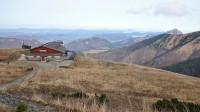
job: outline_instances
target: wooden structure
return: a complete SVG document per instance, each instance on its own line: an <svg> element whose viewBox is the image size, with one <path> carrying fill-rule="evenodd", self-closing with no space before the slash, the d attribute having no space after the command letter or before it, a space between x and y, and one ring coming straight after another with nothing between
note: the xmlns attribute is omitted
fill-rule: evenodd
<svg viewBox="0 0 200 112"><path fill-rule="evenodd" d="M60 41L52 41L54 42L49 42L40 46L36 47L32 49L30 49L30 52L27 57L29 61L30 60L33 60L38 61L45 62L53 60L56 61L56 60L58 61L65 60L67 56L66 48L61 44L64 44Z"/></svg>

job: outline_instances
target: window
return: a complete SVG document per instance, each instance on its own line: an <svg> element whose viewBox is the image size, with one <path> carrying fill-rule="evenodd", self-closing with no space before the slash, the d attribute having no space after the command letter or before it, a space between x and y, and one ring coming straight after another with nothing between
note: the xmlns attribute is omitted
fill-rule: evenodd
<svg viewBox="0 0 200 112"><path fill-rule="evenodd" d="M46 52L46 50L40 50L40 52Z"/></svg>

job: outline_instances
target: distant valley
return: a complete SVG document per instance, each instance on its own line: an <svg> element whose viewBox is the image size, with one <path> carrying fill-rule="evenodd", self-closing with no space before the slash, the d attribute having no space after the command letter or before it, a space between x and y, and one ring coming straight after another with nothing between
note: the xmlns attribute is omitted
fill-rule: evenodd
<svg viewBox="0 0 200 112"><path fill-rule="evenodd" d="M76 51L93 50L107 50L120 48L126 46L128 46L141 41L152 37L154 36L145 36L143 37L139 37L135 38L131 37L125 38L127 37L121 37L121 40L115 41L115 42L107 40L104 36L104 38L98 37L84 38L78 39L64 45L68 48L68 49Z"/></svg>
<svg viewBox="0 0 200 112"><path fill-rule="evenodd" d="M147 35L151 35L160 34L163 32L147 32L132 30L118 30L100 29L93 30L79 29L31 29L20 28L16 29L0 29L0 37L9 38L28 39L34 39L39 40L45 42L56 40L61 40L65 43L72 42L70 41L76 40L82 38L98 37L106 39L110 41L114 41L114 42L123 40L130 37L142 37Z"/></svg>
<svg viewBox="0 0 200 112"><path fill-rule="evenodd" d="M108 41L111 43L122 42L126 40L135 37L143 37L147 35L156 35L162 33L160 32L143 32L131 30L113 30L101 29L93 30L75 29L25 29L21 28L17 29L0 29L0 35L2 42L3 40L5 41L1 44L0 48L12 48L16 47L17 48L21 47L22 41L24 40L26 44L31 44L29 45L36 46L38 45L32 45L34 43L41 43L58 40L62 40L69 49L78 51L88 49L101 49L102 47L107 48L105 47L113 48L117 47L116 45L112 45L106 46L109 44L104 44L103 46L99 45L96 45L100 47L97 47L91 46L88 44L83 45L83 40L86 40L93 37ZM123 45L118 46L118 48L124 46L128 45L123 43L122 43ZM95 39L92 40L93 44L95 44ZM144 38L138 38L137 41L142 39ZM96 39L97 43L99 39ZM12 40L12 42L10 41L8 40ZM33 41L31 42L28 41Z"/></svg>

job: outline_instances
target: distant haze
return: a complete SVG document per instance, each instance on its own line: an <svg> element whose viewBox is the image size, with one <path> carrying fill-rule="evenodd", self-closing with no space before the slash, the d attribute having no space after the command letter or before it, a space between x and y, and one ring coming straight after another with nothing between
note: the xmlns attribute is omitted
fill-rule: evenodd
<svg viewBox="0 0 200 112"><path fill-rule="evenodd" d="M136 29L142 31L166 31L175 28L179 29L185 33L200 30L200 9L199 11L200 1L198 0L136 0L0 0L0 28L70 28L93 29L101 29L105 28L112 29Z"/></svg>

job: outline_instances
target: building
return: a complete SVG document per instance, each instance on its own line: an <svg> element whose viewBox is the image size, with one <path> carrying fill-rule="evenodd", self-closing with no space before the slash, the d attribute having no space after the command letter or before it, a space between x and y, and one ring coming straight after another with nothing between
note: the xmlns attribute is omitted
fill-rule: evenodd
<svg viewBox="0 0 200 112"><path fill-rule="evenodd" d="M25 43L23 42L22 48L25 49L31 49L31 46L23 44Z"/></svg>
<svg viewBox="0 0 200 112"><path fill-rule="evenodd" d="M27 60L34 61L40 61L45 62L53 60L54 61L60 61L65 60L68 54L66 49L62 44L64 43L60 41L52 41L54 42L49 42L40 46L30 49L30 53L27 56Z"/></svg>

